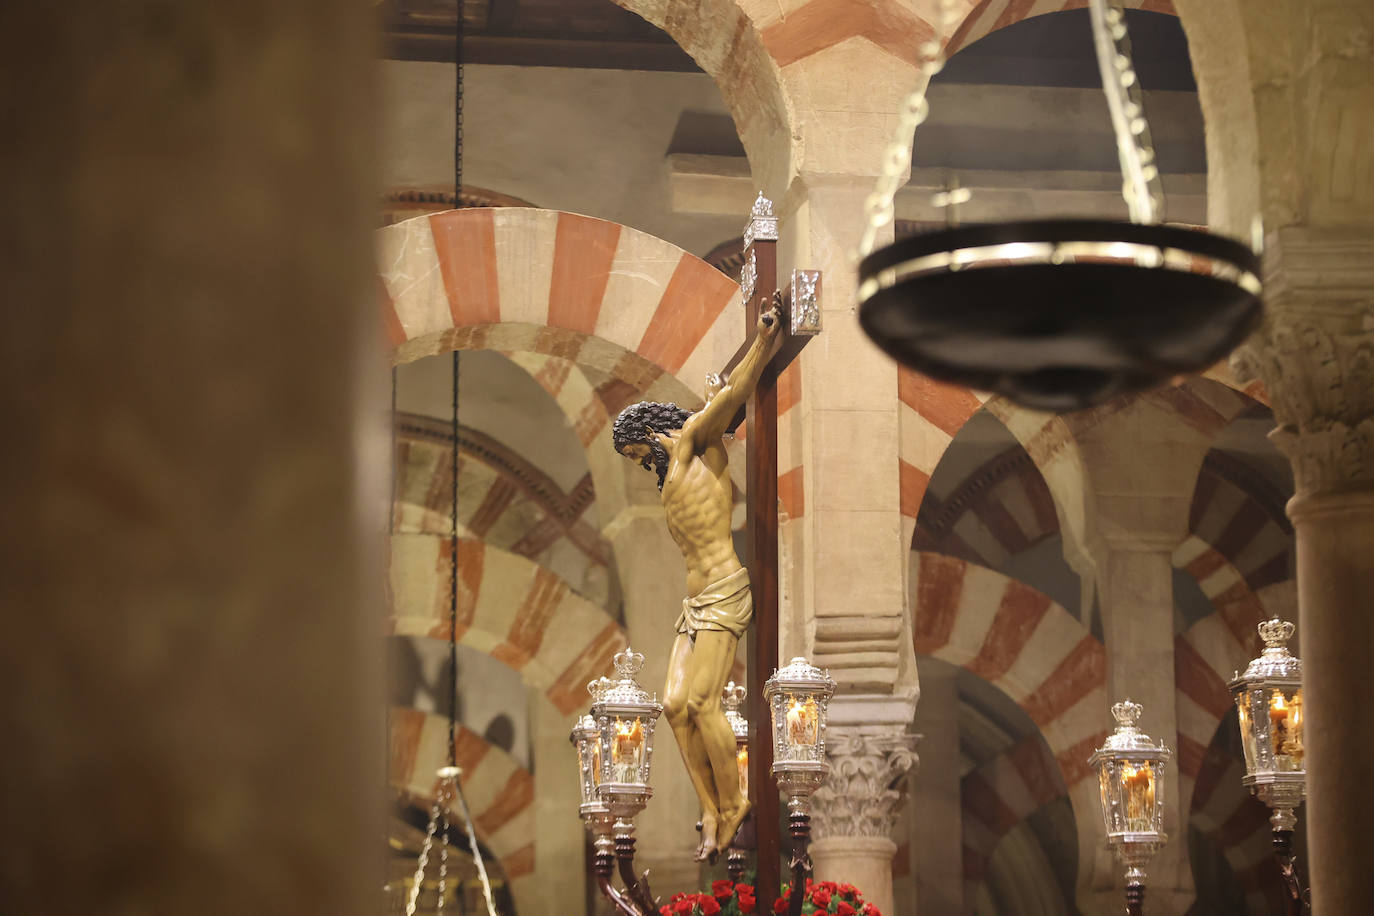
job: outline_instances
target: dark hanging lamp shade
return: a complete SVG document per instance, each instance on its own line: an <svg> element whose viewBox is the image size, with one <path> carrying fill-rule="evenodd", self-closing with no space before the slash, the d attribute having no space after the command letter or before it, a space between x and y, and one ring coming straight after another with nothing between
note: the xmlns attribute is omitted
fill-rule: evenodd
<svg viewBox="0 0 1374 916"><path fill-rule="evenodd" d="M1091 406L1119 394L1146 389L1177 375L1204 370L1240 343L1258 323L1261 314L1259 259L1249 248L1235 241L1193 229L1112 221L1063 219L961 226L904 238L865 257L859 267L859 318L864 331L893 359L932 377L1003 395L1029 408L1063 412Z"/></svg>

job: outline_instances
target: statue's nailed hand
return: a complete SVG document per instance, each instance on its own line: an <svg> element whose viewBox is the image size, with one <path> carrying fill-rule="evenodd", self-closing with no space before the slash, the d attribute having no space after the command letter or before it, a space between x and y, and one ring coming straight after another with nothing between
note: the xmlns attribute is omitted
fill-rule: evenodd
<svg viewBox="0 0 1374 916"><path fill-rule="evenodd" d="M778 306L774 306L760 313L757 326L757 333L768 339L776 336L781 325L781 316Z"/></svg>

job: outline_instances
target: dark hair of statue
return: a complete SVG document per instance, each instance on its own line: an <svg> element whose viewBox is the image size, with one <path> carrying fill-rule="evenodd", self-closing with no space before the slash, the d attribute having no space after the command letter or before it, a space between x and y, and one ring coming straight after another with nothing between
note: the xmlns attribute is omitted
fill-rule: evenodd
<svg viewBox="0 0 1374 916"><path fill-rule="evenodd" d="M657 433L664 433L670 430L680 429L692 413L673 403L647 402L636 403L625 408L615 420L612 431L614 448L622 454L625 447L634 443L646 443L652 454L641 461L642 467L657 472L658 488L662 489L668 469L669 457L666 450L657 439L646 434L646 427Z"/></svg>

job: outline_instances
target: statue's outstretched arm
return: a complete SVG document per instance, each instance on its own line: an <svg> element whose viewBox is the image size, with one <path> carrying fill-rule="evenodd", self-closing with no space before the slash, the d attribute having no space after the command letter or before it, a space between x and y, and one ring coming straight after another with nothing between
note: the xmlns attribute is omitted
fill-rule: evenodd
<svg viewBox="0 0 1374 916"><path fill-rule="evenodd" d="M705 407L691 418L684 429L684 435L691 435L696 442L720 438L725 432L730 421L746 403L756 387L776 342L781 324L778 309L774 307L760 314L755 334L750 347L718 393L708 401Z"/></svg>

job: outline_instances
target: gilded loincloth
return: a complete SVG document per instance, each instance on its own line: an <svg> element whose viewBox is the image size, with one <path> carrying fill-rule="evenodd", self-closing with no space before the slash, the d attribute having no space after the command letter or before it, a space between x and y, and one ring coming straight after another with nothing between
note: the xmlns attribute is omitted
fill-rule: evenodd
<svg viewBox="0 0 1374 916"><path fill-rule="evenodd" d="M742 637L752 617L752 600L747 569L742 568L706 588L696 596L684 599L682 613L676 622L676 631L693 637L698 630L709 630L729 632L738 639Z"/></svg>

